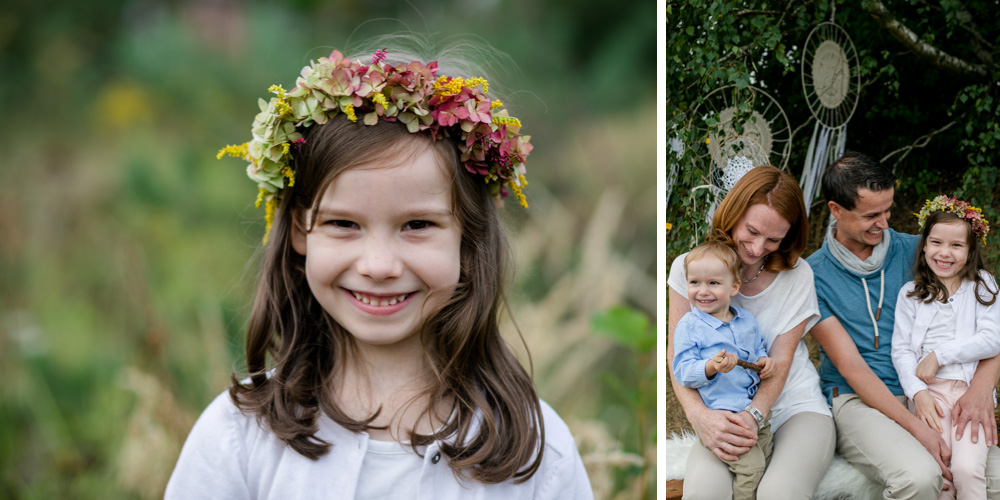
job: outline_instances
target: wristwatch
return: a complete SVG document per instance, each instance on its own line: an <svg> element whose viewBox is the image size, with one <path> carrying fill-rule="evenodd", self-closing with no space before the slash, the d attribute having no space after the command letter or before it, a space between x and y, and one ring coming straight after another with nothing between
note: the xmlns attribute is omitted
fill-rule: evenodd
<svg viewBox="0 0 1000 500"><path fill-rule="evenodd" d="M759 429L761 425L762 425L764 421L764 417L758 409L751 404L750 404L745 407L743 411L748 412L755 420Z"/></svg>

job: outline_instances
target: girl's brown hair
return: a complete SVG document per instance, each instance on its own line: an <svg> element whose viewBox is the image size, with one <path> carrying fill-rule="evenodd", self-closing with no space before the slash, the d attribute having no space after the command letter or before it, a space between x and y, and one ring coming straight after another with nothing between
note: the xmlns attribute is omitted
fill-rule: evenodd
<svg viewBox="0 0 1000 500"><path fill-rule="evenodd" d="M732 233L738 221L752 205L763 204L772 208L790 224L789 231L781 241L777 250L770 255L764 268L773 273L792 269L807 245L808 231L808 222L801 190L795 177L772 166L758 166L743 176L726 195L715 211L712 222L712 232L708 237L720 239L733 246Z"/></svg>
<svg viewBox="0 0 1000 500"><path fill-rule="evenodd" d="M274 221L248 329L246 355L250 383L241 383L234 373L229 395L243 412L254 413L277 436L302 455L315 460L337 445L317 438L317 419L323 414L356 433L369 429L378 412L363 421L350 418L333 400L332 389L341 367L353 351L354 339L313 297L305 277L305 258L294 251L291 242L293 224L301 223L308 232L313 222L306 220L323 192L340 173L356 165L393 159L404 146L432 147L453 176L452 205L462 229L460 281L448 300L430 318L419 332L426 360L437 380L424 394L432 403L421 418L429 417L438 402L453 401L447 424L430 434L410 433L413 448L438 441L454 472L484 483L528 480L541 464L544 436L541 407L530 377L500 335L499 316L506 309L505 290L508 247L494 201L482 179L466 172L459 160L456 146L449 140L433 141L429 135L409 133L403 124L380 121L374 126L356 124L339 115L323 125L315 124L305 133L306 143L295 154L296 184L285 191Z"/></svg>
<svg viewBox="0 0 1000 500"><path fill-rule="evenodd" d="M914 266L914 289L907 293L907 297L917 299L927 303L938 300L944 303L949 298L948 290L927 264L924 249L932 227L939 223L962 222L966 229L966 239L968 247L968 253L965 267L961 274L962 281L975 282L974 294L980 303L987 306L995 302L998 291L990 289L990 285L979 272L986 269L985 262L979 247L979 242L970 223L951 212L937 211L928 215L921 236L916 260Z"/></svg>

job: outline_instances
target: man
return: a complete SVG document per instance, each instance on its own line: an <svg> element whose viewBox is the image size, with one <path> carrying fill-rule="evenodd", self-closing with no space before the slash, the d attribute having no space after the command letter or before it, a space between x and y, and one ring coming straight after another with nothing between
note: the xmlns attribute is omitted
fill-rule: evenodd
<svg viewBox="0 0 1000 500"><path fill-rule="evenodd" d="M895 175L875 159L861 153L847 152L825 172L821 187L835 222L831 223L821 248L807 259L814 272L821 319L810 331L821 347L820 376L822 390L831 404L838 433L837 451L865 475L885 485L885 498L937 498L943 483L941 477L952 478L947 468L951 454L940 434L908 411L905 397L890 357L896 298L902 286L911 279L919 237L895 232L887 226L894 195ZM997 444L992 395L1000 373L1000 356L980 363L968 392L957 402L953 414L956 438L970 439L966 423L976 430L982 423L988 445ZM987 468L989 498L1000 499L1000 448L991 447Z"/></svg>

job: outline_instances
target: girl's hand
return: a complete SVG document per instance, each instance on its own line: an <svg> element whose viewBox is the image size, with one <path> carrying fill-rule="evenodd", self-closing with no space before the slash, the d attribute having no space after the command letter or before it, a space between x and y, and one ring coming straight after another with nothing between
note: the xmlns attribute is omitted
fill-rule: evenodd
<svg viewBox="0 0 1000 500"><path fill-rule="evenodd" d="M738 358L735 353L726 353L725 349L713 356L711 361L714 365L716 371L722 373L728 373L736 366L736 362Z"/></svg>
<svg viewBox="0 0 1000 500"><path fill-rule="evenodd" d="M718 457L722 460L733 461L746 452L756 442L757 436L754 418L745 412L737 413L726 410L713 410L705 408L697 417L690 419L692 426L704 445ZM747 418L753 424L748 427Z"/></svg>
<svg viewBox="0 0 1000 500"><path fill-rule="evenodd" d="M768 357L760 357L755 364L761 367L761 370L759 374L761 379L766 379L772 376L775 372L777 363Z"/></svg>
<svg viewBox="0 0 1000 500"><path fill-rule="evenodd" d="M936 430L940 433L943 431L940 420L945 416L944 411L932 395L927 390L923 390L914 395L914 403L916 416L930 427Z"/></svg>
<svg viewBox="0 0 1000 500"><path fill-rule="evenodd" d="M931 384L934 383L939 366L935 353L932 352L918 363L916 370L916 376L921 380L927 384Z"/></svg>

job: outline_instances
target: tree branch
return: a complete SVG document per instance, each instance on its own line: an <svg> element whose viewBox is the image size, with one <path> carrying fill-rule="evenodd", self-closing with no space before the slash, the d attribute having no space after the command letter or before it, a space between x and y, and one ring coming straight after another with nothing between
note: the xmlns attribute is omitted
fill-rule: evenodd
<svg viewBox="0 0 1000 500"><path fill-rule="evenodd" d="M911 144L898 149L888 154L879 161L884 164L887 160L898 153L903 152L903 154L893 165L893 171L897 165L902 162L909 153L914 149L926 147L932 137L945 131L955 125L956 121L953 120L944 126L938 129L918 138Z"/></svg>
<svg viewBox="0 0 1000 500"><path fill-rule="evenodd" d="M898 20L885 6L881 0L873 0L863 4L865 9L877 20L879 24L912 52L936 66L963 75L974 75L984 77L988 75L987 66L980 64L972 64L958 57L951 55L936 47L920 40L919 36Z"/></svg>

